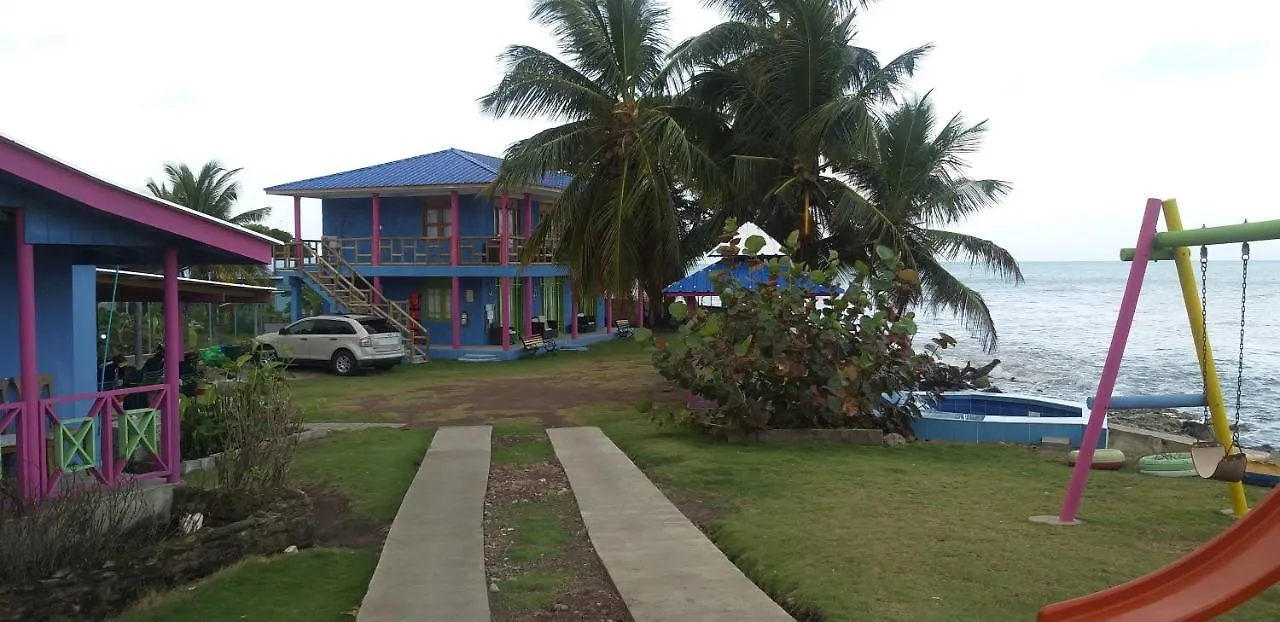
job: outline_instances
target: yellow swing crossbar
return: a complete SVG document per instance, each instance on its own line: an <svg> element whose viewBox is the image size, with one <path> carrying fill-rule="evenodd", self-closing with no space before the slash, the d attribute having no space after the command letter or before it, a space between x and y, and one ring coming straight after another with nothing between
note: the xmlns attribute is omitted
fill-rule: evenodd
<svg viewBox="0 0 1280 622"><path fill-rule="evenodd" d="M1189 247L1176 247L1172 251L1185 307L1193 338L1197 345L1195 349L1203 377L1205 397L1210 412L1214 434L1228 454L1238 450L1233 445L1233 439L1211 346L1203 327L1202 306L1196 285L1195 272L1191 261ZM1241 517L1247 513L1248 507L1242 482L1228 483L1228 490L1234 516ZM1162 209L1168 232L1182 232L1183 226L1176 200L1169 199L1162 202Z"/></svg>

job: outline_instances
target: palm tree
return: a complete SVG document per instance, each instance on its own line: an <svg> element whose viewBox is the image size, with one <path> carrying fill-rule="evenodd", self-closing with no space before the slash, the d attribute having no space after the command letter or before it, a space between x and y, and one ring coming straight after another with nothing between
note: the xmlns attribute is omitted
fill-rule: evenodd
<svg viewBox="0 0 1280 622"><path fill-rule="evenodd" d="M660 296L660 287L683 275L688 259L681 250L681 197L683 184L696 177L715 178L716 164L696 146L696 128L718 129L718 115L678 103L662 91L662 70L668 47L666 32L668 12L657 0L537 0L531 18L551 28L567 61L531 46L513 45L504 52L505 75L495 89L481 99L482 110L495 117L549 117L560 124L511 145L489 193L538 181L546 173L568 173L573 179L533 231L524 262L551 237L559 237L552 259L568 267L574 289L588 295L629 292L637 282L651 297Z"/></svg>
<svg viewBox="0 0 1280 622"><path fill-rule="evenodd" d="M898 312L918 301L935 310L949 310L961 318L989 352L995 349L998 335L989 310L981 294L965 285L941 263L962 258L983 266L999 277L1017 283L1024 281L1019 265L1010 252L989 240L942 229L995 204L1011 189L1008 183L996 180L973 180L966 177L964 156L979 148L987 122L970 125L958 114L939 128L933 106L927 95L893 110L874 123L874 148L842 170L851 176L864 200L846 205L837 217L858 222L866 244L877 243L896 249L920 277L922 300L900 299Z"/></svg>
<svg viewBox="0 0 1280 622"><path fill-rule="evenodd" d="M153 179L147 180L147 188L154 196L234 224L247 227L264 227L261 223L271 214L270 206L234 213L234 206L239 197L240 184L234 178L242 169L226 169L216 159L205 163L196 174L186 163L165 163L164 168L166 180L159 183ZM232 282L252 282L260 280L265 276L263 268L254 266L217 265L187 266L192 277Z"/></svg>
<svg viewBox="0 0 1280 622"><path fill-rule="evenodd" d="M802 257L812 261L834 248L844 253L862 246L849 243L859 238L856 223L835 218L839 204L858 202L857 194L838 173L840 166L871 147L870 120L878 106L892 101L896 91L912 73L929 46L915 48L882 65L874 52L853 44L856 0L708 0L707 5L720 8L730 20L676 46L663 77L683 87L683 96L696 105L728 115L733 125L727 140L713 147L730 185L717 191L723 205L714 218L694 228L708 246L728 218L755 222L778 240L800 229Z"/></svg>

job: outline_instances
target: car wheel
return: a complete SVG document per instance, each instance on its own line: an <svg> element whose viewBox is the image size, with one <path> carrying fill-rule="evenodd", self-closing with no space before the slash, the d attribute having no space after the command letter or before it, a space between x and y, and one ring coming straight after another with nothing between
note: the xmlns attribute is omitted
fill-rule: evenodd
<svg viewBox="0 0 1280 622"><path fill-rule="evenodd" d="M257 351L257 357L258 361L263 363L272 362L277 362L280 360L278 354L275 349L269 346L262 346Z"/></svg>
<svg viewBox="0 0 1280 622"><path fill-rule="evenodd" d="M345 349L340 349L333 354L331 361L331 367L333 372L340 376L348 376L355 372L357 367L357 362L353 354L349 351Z"/></svg>

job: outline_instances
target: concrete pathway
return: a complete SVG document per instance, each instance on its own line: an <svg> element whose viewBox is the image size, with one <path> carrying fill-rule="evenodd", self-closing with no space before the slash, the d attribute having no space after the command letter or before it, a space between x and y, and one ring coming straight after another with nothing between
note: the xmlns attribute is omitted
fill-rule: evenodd
<svg viewBox="0 0 1280 622"><path fill-rule="evenodd" d="M567 474L593 546L636 622L790 622L794 619L742 574L648 479L597 427L548 429L555 452Z"/></svg>
<svg viewBox="0 0 1280 622"><path fill-rule="evenodd" d="M381 557L358 614L357 622L489 622L490 616L484 561L483 509L490 463L491 426L441 427L436 433L424 460L403 500L384 545Z"/></svg>

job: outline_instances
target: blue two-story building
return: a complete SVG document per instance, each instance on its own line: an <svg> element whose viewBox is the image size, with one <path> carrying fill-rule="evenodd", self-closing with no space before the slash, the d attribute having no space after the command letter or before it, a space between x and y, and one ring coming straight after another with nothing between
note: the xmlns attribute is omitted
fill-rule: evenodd
<svg viewBox="0 0 1280 622"><path fill-rule="evenodd" d="M501 159L455 149L447 150L267 188L267 194L293 197L295 246L279 249L276 267L289 284L296 321L304 286L314 289L334 312L376 312L400 325L420 351L428 348L431 358L514 358L522 352L520 337L554 334L561 344L584 345L608 337L610 320L603 298L574 295L564 267L550 263L552 242L540 250L534 262L522 268L520 260L530 233L570 181L566 175L547 175L535 185L510 189L503 195L490 198L480 194L495 178ZM322 239L302 239L302 198L321 200Z"/></svg>

